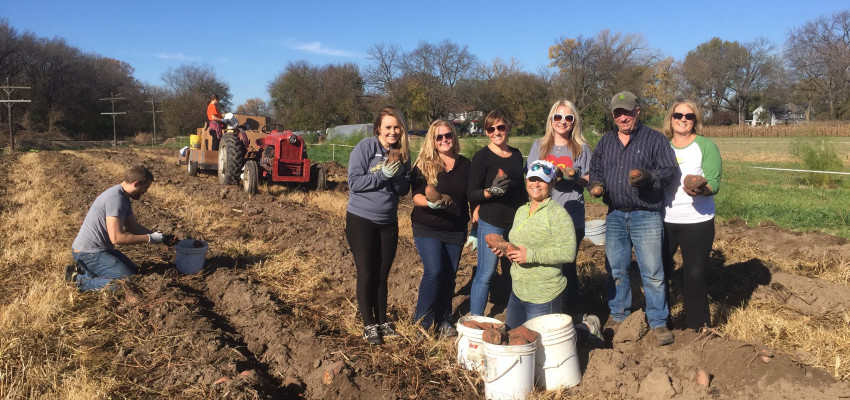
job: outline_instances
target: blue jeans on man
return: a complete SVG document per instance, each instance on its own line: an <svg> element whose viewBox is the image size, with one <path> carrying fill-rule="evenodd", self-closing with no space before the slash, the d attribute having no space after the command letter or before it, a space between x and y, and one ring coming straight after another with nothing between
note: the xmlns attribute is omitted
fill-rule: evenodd
<svg viewBox="0 0 850 400"><path fill-rule="evenodd" d="M114 249L101 252L92 253L78 252L72 252L73 259L80 268L82 272L76 277L76 283L79 289L83 291L88 290L97 290L102 288L108 284L113 280L127 277L138 273L138 269L134 263L120 251Z"/></svg>
<svg viewBox="0 0 850 400"><path fill-rule="evenodd" d="M491 225L484 221L479 219L477 236L478 240L477 253L478 258L477 267L470 291L470 311L471 315L483 315L486 307L493 275L500 260L486 244L485 237L492 232L501 235L507 239L508 230ZM507 269L503 269L503 273L508 273Z"/></svg>
<svg viewBox="0 0 850 400"><path fill-rule="evenodd" d="M451 324L452 310L452 300L454 296L456 273L463 248L463 244L449 244L435 238L425 237L414 237L414 242L422 260L424 272L420 283L415 315L415 320L419 322L421 326L427 329L436 322L438 326L445 323Z"/></svg>
<svg viewBox="0 0 850 400"><path fill-rule="evenodd" d="M632 247L634 247L636 259L640 270L646 302L646 312L648 323L652 329L665 326L669 315L662 259L662 242L663 224L661 212L656 211L636 210L630 212L615 210L608 214L606 221L605 249L606 257L606 268L609 274L608 285L608 304L612 318L620 323L631 313L632 296L629 275L629 269L631 262Z"/></svg>

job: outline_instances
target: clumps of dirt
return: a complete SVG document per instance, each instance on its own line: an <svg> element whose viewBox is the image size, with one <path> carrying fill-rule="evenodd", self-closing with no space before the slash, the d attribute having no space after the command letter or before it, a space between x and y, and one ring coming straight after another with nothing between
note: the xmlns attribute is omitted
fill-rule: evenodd
<svg viewBox="0 0 850 400"><path fill-rule="evenodd" d="M633 343L637 342L646 335L649 329L644 311L638 310L628 316L617 328L613 340L613 344Z"/></svg>
<svg viewBox="0 0 850 400"><path fill-rule="evenodd" d="M697 175L687 175L684 180L684 185L688 190L695 191L701 191L705 188L707 184L707 180L703 176Z"/></svg>

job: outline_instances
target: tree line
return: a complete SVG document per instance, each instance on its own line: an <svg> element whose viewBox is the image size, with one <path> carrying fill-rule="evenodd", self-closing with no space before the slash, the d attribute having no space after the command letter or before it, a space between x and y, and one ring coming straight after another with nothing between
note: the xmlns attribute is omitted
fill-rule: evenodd
<svg viewBox="0 0 850 400"><path fill-rule="evenodd" d="M551 102L559 98L573 99L583 114L585 125L601 131L611 127L606 103L613 93L626 89L641 97L643 119L658 125L667 107L678 97L693 98L707 110L707 123L718 125L744 124L759 104L779 114L798 107L807 119L838 120L850 117L850 9L821 17L790 30L781 53L777 44L761 37L744 43L714 37L702 43L678 60L651 49L641 35L603 30L591 36L561 37L549 48L550 65L532 73L525 71L516 59L480 61L467 46L448 40L437 43L421 42L409 52L396 43L378 43L368 48L369 62L362 67L352 63L317 65L302 61L291 62L268 83L268 102L255 97L236 107L235 112L269 117L293 130L318 130L342 124L368 122L378 108L389 103L401 108L415 129L423 129L434 119L499 108L510 114L516 134L541 134ZM13 108L13 119L22 130L67 134L75 138L99 139L111 136L111 120L101 115L110 105L102 99L116 93L125 99L116 104L128 114L119 119L123 132L151 131L151 99L162 112L159 125L167 135L185 135L204 123L207 98L215 92L221 97L221 109L232 110L230 87L209 65L183 65L164 72L158 85L137 81L133 67L126 62L83 52L60 38L41 38L29 32L20 33L5 20L0 20L0 78L15 86L32 86L31 90L14 94L33 100L30 106ZM6 114L1 112L0 121L7 123Z"/></svg>

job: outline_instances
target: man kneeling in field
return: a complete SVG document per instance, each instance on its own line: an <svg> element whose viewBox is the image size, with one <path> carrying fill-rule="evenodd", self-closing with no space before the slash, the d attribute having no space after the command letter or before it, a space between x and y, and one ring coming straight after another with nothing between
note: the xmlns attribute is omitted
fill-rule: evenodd
<svg viewBox="0 0 850 400"><path fill-rule="evenodd" d="M97 197L88 212L77 236L72 245L73 258L77 265L76 272L71 265L66 271L66 279L75 282L81 290L95 290L104 287L112 280L126 277L138 273L138 267L122 253L115 249L115 245L127 245L143 243L162 243L164 239L171 239L160 232L154 232L139 224L132 211L130 199L139 200L147 191L155 179L152 174L146 167L136 166L127 171L122 182L106 190Z"/></svg>

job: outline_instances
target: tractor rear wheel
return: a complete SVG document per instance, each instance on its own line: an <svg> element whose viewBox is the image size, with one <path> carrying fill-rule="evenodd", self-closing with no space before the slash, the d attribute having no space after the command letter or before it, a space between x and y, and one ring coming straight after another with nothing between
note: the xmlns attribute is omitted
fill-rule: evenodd
<svg viewBox="0 0 850 400"><path fill-rule="evenodd" d="M322 191L327 189L327 171L323 164L311 164L311 189Z"/></svg>
<svg viewBox="0 0 850 400"><path fill-rule="evenodd" d="M225 133L222 138L219 150L218 167L219 182L224 185L235 184L239 182L239 177L244 163L245 147L244 143L233 133Z"/></svg>
<svg viewBox="0 0 850 400"><path fill-rule="evenodd" d="M243 190L250 195L254 195L256 193L258 184L258 166L256 160L248 160L245 164L243 171L242 178L242 182Z"/></svg>

